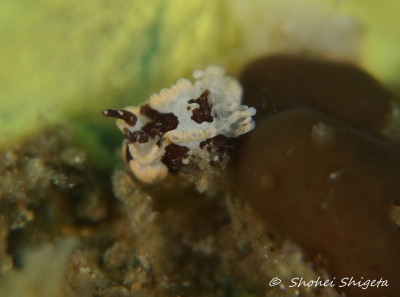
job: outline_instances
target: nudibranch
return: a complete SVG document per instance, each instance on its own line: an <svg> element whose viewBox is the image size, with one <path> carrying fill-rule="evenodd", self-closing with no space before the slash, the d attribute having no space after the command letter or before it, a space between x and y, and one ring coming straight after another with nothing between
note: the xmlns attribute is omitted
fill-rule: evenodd
<svg viewBox="0 0 400 297"><path fill-rule="evenodd" d="M229 159L229 139L246 133L254 129L255 124L252 118L256 113L255 109L241 104L242 88L238 81L226 76L223 68L215 66L210 66L204 71L194 71L193 76L196 81L192 84L188 79L180 79L169 89L162 89L159 94L152 94L149 100L138 107L127 107L123 109L110 109L103 112L103 116L117 118L117 125L124 135L123 152L126 161L137 178L146 183L152 183L163 179L170 172L176 173L180 172L191 173L218 168L223 169Z"/></svg>

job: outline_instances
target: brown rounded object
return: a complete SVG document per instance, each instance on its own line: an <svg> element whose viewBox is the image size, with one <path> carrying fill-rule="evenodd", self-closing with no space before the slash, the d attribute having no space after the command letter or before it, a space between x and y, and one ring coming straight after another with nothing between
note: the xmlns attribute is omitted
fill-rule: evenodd
<svg viewBox="0 0 400 297"><path fill-rule="evenodd" d="M248 202L263 221L270 232L282 240L288 239L301 246L310 261L321 256L326 260L328 272L336 279L336 289L345 291L350 296L396 296L400 290L400 234L390 216L390 209L396 199L400 194L400 152L392 146L379 141L366 133L352 128L317 112L304 109L294 109L267 117L258 121L256 129L246 137L239 148L238 169L238 184L241 195ZM344 277L353 277L357 280L378 279L382 278L389 280L389 287L363 289L353 286L339 289L340 281Z"/></svg>
<svg viewBox="0 0 400 297"><path fill-rule="evenodd" d="M282 55L276 55L258 59L246 66L242 72L240 80L244 88L244 104L257 108L256 120L266 115L296 107L309 107L358 128L380 135L385 127L392 107L391 103L394 99L393 95L371 76L362 70L350 64L311 59L302 57Z"/></svg>

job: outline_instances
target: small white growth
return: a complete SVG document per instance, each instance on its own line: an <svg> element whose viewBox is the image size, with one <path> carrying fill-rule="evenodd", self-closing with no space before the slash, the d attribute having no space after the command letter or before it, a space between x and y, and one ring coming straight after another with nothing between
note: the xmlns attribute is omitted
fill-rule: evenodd
<svg viewBox="0 0 400 297"><path fill-rule="evenodd" d="M336 171L330 173L328 176L328 180L336 180L340 178L344 172L344 169Z"/></svg>
<svg viewBox="0 0 400 297"><path fill-rule="evenodd" d="M180 79L169 89L162 89L159 94L152 94L149 101L138 107L128 107L124 110L119 111L113 110L105 111L104 115L119 118L116 125L125 133L124 152L131 169L138 178L144 182L149 183L162 179L167 175L168 171L184 171L203 170L208 168L211 162L220 162L227 157L221 153L220 147L226 140L225 138L236 137L252 130L255 126L252 116L256 113L256 109L241 105L242 89L238 81L225 75L223 67L210 66L204 71L195 71L192 76L197 80L192 84L188 79ZM132 123L132 118L136 118L136 123ZM155 128L151 131L150 126ZM221 137L215 139L216 135Z"/></svg>
<svg viewBox="0 0 400 297"><path fill-rule="evenodd" d="M331 143L334 137L333 132L331 127L326 124L322 122L318 122L320 123L317 123L312 126L311 135L312 140L319 144L324 145Z"/></svg>

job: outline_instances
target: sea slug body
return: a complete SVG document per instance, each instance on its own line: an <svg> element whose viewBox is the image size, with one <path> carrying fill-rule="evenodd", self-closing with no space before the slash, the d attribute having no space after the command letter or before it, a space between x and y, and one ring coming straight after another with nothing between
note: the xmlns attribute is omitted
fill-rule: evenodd
<svg viewBox="0 0 400 297"><path fill-rule="evenodd" d="M119 110L110 109L103 112L104 116L117 118L117 125L126 137L123 146L125 159L137 178L146 183L151 183L163 179L170 172L195 172L201 170L207 170L211 165L215 168L224 168L229 157L229 138L240 136L255 128L255 124L252 118L257 112L254 108L241 105L242 89L239 83L235 79L225 76L223 67L210 66L204 71L195 71L193 77L197 80L192 84L188 79L180 79L169 89L164 89L158 94L152 94L149 101L137 107L129 107Z"/></svg>

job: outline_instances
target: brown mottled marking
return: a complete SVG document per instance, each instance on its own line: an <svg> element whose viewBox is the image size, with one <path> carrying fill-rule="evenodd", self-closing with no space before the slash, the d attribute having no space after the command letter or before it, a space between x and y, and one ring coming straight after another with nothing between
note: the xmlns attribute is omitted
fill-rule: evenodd
<svg viewBox="0 0 400 297"><path fill-rule="evenodd" d="M161 161L168 167L170 172L175 173L177 173L181 168L185 166L182 161L182 160L187 158L189 157L188 152L189 152L189 148L171 143L165 149L165 153L162 158Z"/></svg>
<svg viewBox="0 0 400 297"><path fill-rule="evenodd" d="M132 134L134 134L139 144L145 143L149 141L149 135L146 133L142 131L136 131Z"/></svg>
<svg viewBox="0 0 400 297"><path fill-rule="evenodd" d="M209 153L214 149L216 149L218 153L221 153L226 152L231 148L233 148L233 146L229 145L229 139L226 137L222 135L217 135L217 136L210 138L207 139L203 141L199 144L200 149L206 148Z"/></svg>
<svg viewBox="0 0 400 297"><path fill-rule="evenodd" d="M191 104L195 103L199 105L199 107L195 109L193 109L191 119L195 121L196 123L200 124L206 121L207 122L213 122L213 118L211 114L212 107L208 104L208 95L210 94L209 90L205 90L200 96L198 99L192 99L187 102Z"/></svg>
<svg viewBox="0 0 400 297"><path fill-rule="evenodd" d="M133 142L133 143L137 142L141 144L149 141L149 136L147 133L140 130L140 131L131 132L129 129L125 128L123 128L122 132L123 132L126 138L129 142Z"/></svg>
<svg viewBox="0 0 400 297"><path fill-rule="evenodd" d="M157 135L161 137L163 135L167 132L176 129L179 123L178 118L172 113L160 113L152 108L147 104L145 104L140 107L140 113L152 120L152 122L147 123L141 130L146 133L149 137L153 139Z"/></svg>
<svg viewBox="0 0 400 297"><path fill-rule="evenodd" d="M124 147L124 154L125 160L128 164L129 162L129 161L133 159L132 155L130 153L129 148L127 144L125 144Z"/></svg>
<svg viewBox="0 0 400 297"><path fill-rule="evenodd" d="M151 108L148 104L144 104L140 106L140 113L145 116L152 120L156 120L160 118L161 114L156 110Z"/></svg>
<svg viewBox="0 0 400 297"><path fill-rule="evenodd" d="M135 125L137 121L137 117L131 112L126 110L121 110L110 109L103 111L103 115L107 117L111 117L124 120L129 126L135 126Z"/></svg>

